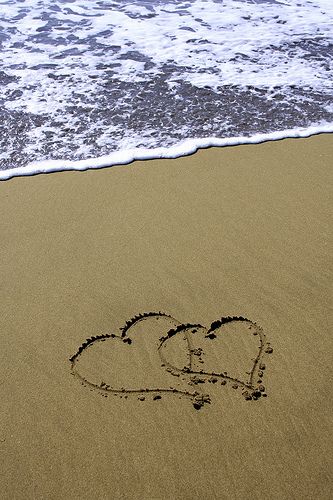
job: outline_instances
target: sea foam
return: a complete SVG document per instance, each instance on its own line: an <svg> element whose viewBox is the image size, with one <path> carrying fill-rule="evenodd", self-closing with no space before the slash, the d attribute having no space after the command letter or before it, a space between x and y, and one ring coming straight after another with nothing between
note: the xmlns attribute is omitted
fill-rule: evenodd
<svg viewBox="0 0 333 500"><path fill-rule="evenodd" d="M333 122L332 68L333 36L333 6L331 0L222 0L175 0L98 1L30 0L26 2L15 0L0 0L0 24L2 28L0 42L0 180L18 175L57 170L95 168L108 165L127 163L135 159L159 157L167 158L188 154L201 147L257 142L285 137L305 136L330 130Z"/></svg>

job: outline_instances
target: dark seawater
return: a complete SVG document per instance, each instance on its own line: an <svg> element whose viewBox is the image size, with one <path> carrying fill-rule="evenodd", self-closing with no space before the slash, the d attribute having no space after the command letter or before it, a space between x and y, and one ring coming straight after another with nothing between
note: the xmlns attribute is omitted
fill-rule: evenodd
<svg viewBox="0 0 333 500"><path fill-rule="evenodd" d="M333 125L333 2L329 0L254 0L250 1L238 0L163 0L106 1L84 0L0 0L0 170L23 167L32 162L44 160L82 160L90 158L92 167L96 158L134 148L171 147L187 139L245 137L293 129L313 127L320 132L322 126Z"/></svg>

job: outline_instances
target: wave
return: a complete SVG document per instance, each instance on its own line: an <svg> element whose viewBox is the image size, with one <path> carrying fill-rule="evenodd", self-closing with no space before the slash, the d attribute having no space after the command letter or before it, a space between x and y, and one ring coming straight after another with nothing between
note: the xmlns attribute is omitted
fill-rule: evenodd
<svg viewBox="0 0 333 500"><path fill-rule="evenodd" d="M136 158L171 157L202 147L252 141L256 137L271 137L277 131L309 130L333 123L333 35L333 4L331 0L134 0L82 0L78 1L50 0L41 1L0 0L0 179L10 175L13 170L31 172L45 167L51 172L61 164L69 168L98 168L85 166L126 163Z"/></svg>

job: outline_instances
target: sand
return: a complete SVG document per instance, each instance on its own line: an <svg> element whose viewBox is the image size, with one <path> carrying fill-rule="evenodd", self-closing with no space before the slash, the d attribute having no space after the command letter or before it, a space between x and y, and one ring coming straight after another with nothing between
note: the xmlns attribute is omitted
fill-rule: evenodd
<svg viewBox="0 0 333 500"><path fill-rule="evenodd" d="M332 362L331 323L331 204L333 135L324 135L311 138L207 150L182 159L150 161L95 171L61 173L14 179L0 183L0 336L0 407L1 499L17 499L330 499L332 494L332 392L330 379Z"/></svg>

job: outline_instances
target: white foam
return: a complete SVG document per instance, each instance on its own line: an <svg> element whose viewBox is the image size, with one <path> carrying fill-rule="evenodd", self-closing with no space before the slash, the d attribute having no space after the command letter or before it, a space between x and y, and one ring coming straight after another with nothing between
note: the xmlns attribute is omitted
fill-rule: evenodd
<svg viewBox="0 0 333 500"><path fill-rule="evenodd" d="M265 100L275 99L275 87L287 89L283 96L288 104L288 88L295 86L325 96L332 94L333 80L333 67L329 56L318 56L318 48L329 53L329 44L333 42L333 0L282 0L260 3L237 0L180 0L176 2L133 1L129 2L90 0L69 1L59 0L32 0L28 2L0 0L0 16L2 31L7 38L2 39L0 70L12 81L0 86L0 100L5 111L32 115L41 120L30 120L26 143L19 153L41 161L45 151L57 151L59 157L65 158L71 155L80 161L59 161L56 165L68 165L73 168L89 164L85 168L97 168L101 164L114 164L125 158L124 164L135 158L150 157L172 157L179 146L162 134L154 141L147 130L137 133L123 120L121 127L113 115L128 113L127 101L134 96L125 94L115 98L107 120L100 112L104 105L100 97L105 91L105 86L115 81L129 84L150 82L153 77L163 74L167 85L177 100L177 89L180 81L199 89L206 87L217 92L222 88L233 86L244 89L250 86L265 90ZM229 116L221 117L221 138L193 139L194 149L209 140L211 145L228 145L234 140L222 137L228 133ZM8 137L1 159L16 157L19 141ZM25 169L31 173L31 168L46 168L52 171L56 162L30 163ZM68 108L79 108L82 103L86 120L80 129L80 117ZM69 140L76 143L76 153L67 144L66 127L73 132ZM119 148L111 154L95 160L85 158ZM186 137L191 134L185 124L176 129ZM214 134L207 123L201 129L208 134ZM100 149L93 151L90 144L94 140ZM314 39L317 44L312 55L310 46ZM333 112L327 102L322 111ZM170 144L170 148L156 148L163 141L163 145ZM244 137L245 142L252 142L252 138ZM0 178L11 174L0 172ZM127 112L122 113L122 100ZM0 132L6 137L5 126ZM169 69L164 76L165 64ZM276 128L273 123L267 130ZM311 126L311 110L308 121ZM143 144L148 148L137 148ZM300 94L298 104L303 100Z"/></svg>
<svg viewBox="0 0 333 500"><path fill-rule="evenodd" d="M48 173L55 172L73 170L83 171L87 170L128 164L136 160L167 159L173 159L184 156L190 155L203 148L232 146L248 144L257 144L268 141L274 141L289 138L305 138L316 134L325 133L333 133L333 124L317 124L319 125L301 129L292 129L274 132L266 134L257 134L250 137L231 137L223 139L214 137L201 138L195 139L188 139L170 147L161 147L152 149L140 148L123 149L102 157L76 161L51 160L34 162L22 167L0 171L0 181L8 180L14 177Z"/></svg>
<svg viewBox="0 0 333 500"><path fill-rule="evenodd" d="M317 90L333 89L333 71L318 58L305 57L305 51L299 43L314 36L319 40L332 39L333 3L329 0L304 0L257 4L234 0L225 0L219 3L209 0L194 0L190 3L183 1L153 5L150 12L146 7L114 2L111 7L96 0L81 0L79 4L61 2L30 0L28 4L0 2L0 18L4 29L12 29L10 39L4 42L1 54L1 65L6 74L20 79L5 90L17 89L23 93L5 104L11 110L14 102L17 109L50 115L54 118L60 113L65 113L65 108L72 101L74 93L98 93L99 79L90 79L91 72L102 78L103 72L97 69L99 64L121 63L113 68L114 75L122 81L148 81L152 75L160 72L164 64L172 64L178 67L167 79L171 83L180 78L195 86L216 89L221 86L229 85L269 87L295 85L307 86ZM51 37L58 40L65 39L57 45L46 45L31 39L31 34L38 34L37 29L47 25L41 18L45 12L49 12L53 20L61 23L53 28ZM143 71L143 64L135 64L127 55L129 51L135 51L146 57L152 64L151 69ZM67 75L63 86L55 83L49 76L50 70L41 68L36 71L33 67L54 63L53 73ZM92 37L104 46L103 50L90 50L85 42ZM131 17L132 13L144 16L149 12L156 17ZM53 4L57 5L60 11L47 11ZM116 52L109 49L114 45L119 46L120 50ZM77 55L70 54L67 49L77 49ZM31 107L31 100L40 102L38 106ZM17 15L23 15L22 20L12 21ZM26 66L18 68L12 64Z"/></svg>

